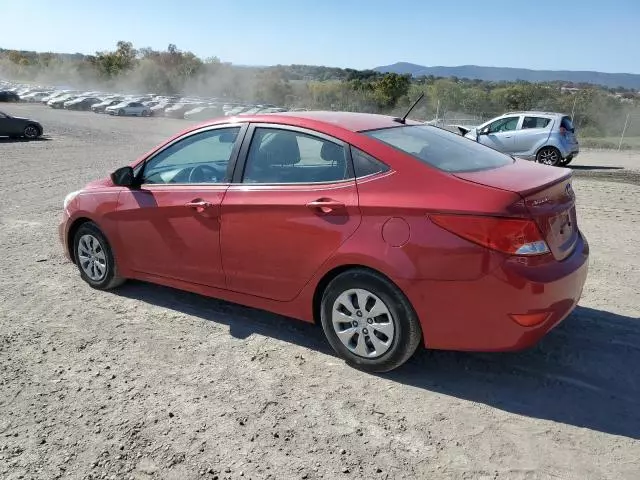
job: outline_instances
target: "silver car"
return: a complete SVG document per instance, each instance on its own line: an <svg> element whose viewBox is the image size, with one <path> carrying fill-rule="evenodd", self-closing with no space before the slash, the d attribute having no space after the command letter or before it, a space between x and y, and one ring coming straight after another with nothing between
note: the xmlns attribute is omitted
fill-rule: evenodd
<svg viewBox="0 0 640 480"><path fill-rule="evenodd" d="M510 112L490 120L476 127L456 126L462 135L507 154L517 157L553 166L567 166L579 153L579 146L571 116L559 113L528 111L524 112Z"/></svg>

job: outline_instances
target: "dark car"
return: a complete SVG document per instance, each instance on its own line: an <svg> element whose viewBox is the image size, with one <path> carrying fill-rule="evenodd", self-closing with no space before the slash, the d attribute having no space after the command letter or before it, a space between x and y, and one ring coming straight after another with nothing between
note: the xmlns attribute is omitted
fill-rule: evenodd
<svg viewBox="0 0 640 480"><path fill-rule="evenodd" d="M13 117L3 112L0 112L0 137L5 136L12 138L24 137L30 139L35 139L39 137L43 134L43 126L38 122L27 118Z"/></svg>
<svg viewBox="0 0 640 480"><path fill-rule="evenodd" d="M0 91L0 102L18 102L20 101L20 97L16 93L9 91Z"/></svg>
<svg viewBox="0 0 640 480"><path fill-rule="evenodd" d="M97 104L102 102L102 99L94 97L81 97L64 103L63 105L65 109L70 110L79 110L86 111L90 110L93 105Z"/></svg>

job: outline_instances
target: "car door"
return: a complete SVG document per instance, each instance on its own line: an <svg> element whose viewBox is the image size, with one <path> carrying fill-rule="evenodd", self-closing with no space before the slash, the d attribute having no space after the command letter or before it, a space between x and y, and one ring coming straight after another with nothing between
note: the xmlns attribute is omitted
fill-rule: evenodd
<svg viewBox="0 0 640 480"><path fill-rule="evenodd" d="M141 104L140 104L136 102L130 102L126 108L126 113L130 115L139 115L141 112Z"/></svg>
<svg viewBox="0 0 640 480"><path fill-rule="evenodd" d="M514 134L520 123L521 116L508 116L497 120L484 127L479 133L478 138L478 142L504 153L514 153L515 141Z"/></svg>
<svg viewBox="0 0 640 480"><path fill-rule="evenodd" d="M0 112L0 136L6 136L15 134L14 129L12 123L11 118L4 113Z"/></svg>
<svg viewBox="0 0 640 480"><path fill-rule="evenodd" d="M360 221L357 191L348 150L343 142L314 131L266 124L253 124L247 133L234 176L234 182L229 188L222 203L221 215L222 221L221 247L228 289L235 291L281 301L293 300L320 267L358 228Z"/></svg>
<svg viewBox="0 0 640 480"><path fill-rule="evenodd" d="M539 116L524 116L523 120L519 129L515 132L514 141L514 147L513 152L520 155L531 154L549 138L552 123L551 118Z"/></svg>
<svg viewBox="0 0 640 480"><path fill-rule="evenodd" d="M185 135L153 155L137 174L142 176L141 188L124 190L120 194L116 211L117 229L121 244L126 245L127 262L134 271L209 286L224 288L225 282L220 253L220 206L228 186L232 169L246 126L236 125L204 129Z"/></svg>

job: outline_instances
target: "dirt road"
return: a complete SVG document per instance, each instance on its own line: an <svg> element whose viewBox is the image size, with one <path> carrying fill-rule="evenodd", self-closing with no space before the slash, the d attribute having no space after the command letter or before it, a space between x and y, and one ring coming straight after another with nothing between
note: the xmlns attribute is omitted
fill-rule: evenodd
<svg viewBox="0 0 640 480"><path fill-rule="evenodd" d="M55 230L65 194L131 160L171 134L187 126L188 122L168 119L116 118L81 112L54 111L40 105L2 105L7 112L41 119L50 139L32 142L0 141L0 473L2 479L106 478L161 479L412 479L416 478L597 479L636 479L640 477L640 262L637 248L640 231L640 154L586 152L575 161L579 221L592 247L590 278L577 311L535 348L518 354L467 354L422 351L402 369L381 377L352 370L332 354L318 327L178 291L135 282L109 293L95 292L81 281L74 266L64 260Z"/></svg>

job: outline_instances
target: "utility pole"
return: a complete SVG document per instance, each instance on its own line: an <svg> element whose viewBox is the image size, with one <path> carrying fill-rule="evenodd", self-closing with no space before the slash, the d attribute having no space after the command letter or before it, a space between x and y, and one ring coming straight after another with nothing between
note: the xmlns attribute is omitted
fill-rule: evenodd
<svg viewBox="0 0 640 480"><path fill-rule="evenodd" d="M624 136L626 132L630 119L631 114L629 113L628 113L626 118L623 130L621 136L619 144L618 151L620 151L623 142Z"/></svg>

